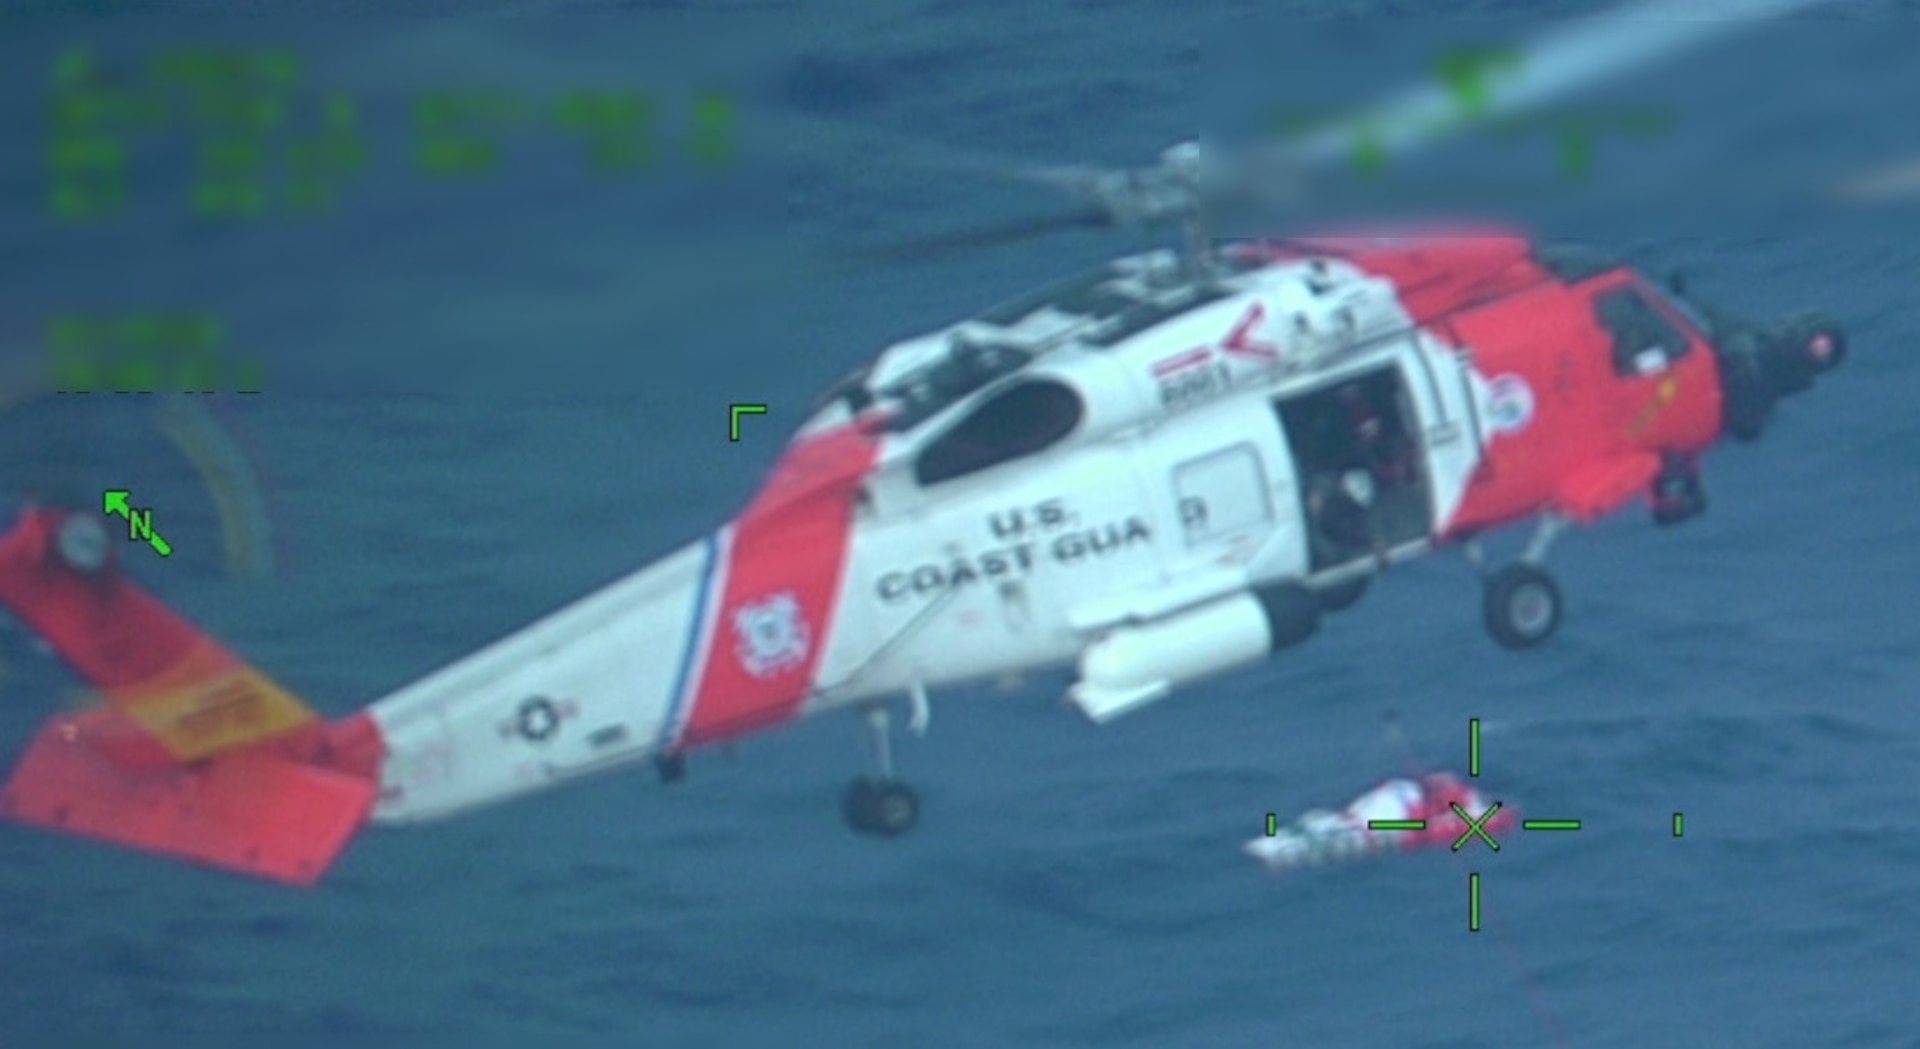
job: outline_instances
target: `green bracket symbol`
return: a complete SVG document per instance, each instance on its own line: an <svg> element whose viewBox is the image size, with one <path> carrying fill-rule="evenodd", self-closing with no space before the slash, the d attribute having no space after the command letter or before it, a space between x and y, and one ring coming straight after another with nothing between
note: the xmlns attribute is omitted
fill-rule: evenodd
<svg viewBox="0 0 1920 1049"><path fill-rule="evenodd" d="M740 439L739 432L740 418L744 415L763 415L768 413L768 406L764 404L731 404L730 409L730 441L737 443Z"/></svg>

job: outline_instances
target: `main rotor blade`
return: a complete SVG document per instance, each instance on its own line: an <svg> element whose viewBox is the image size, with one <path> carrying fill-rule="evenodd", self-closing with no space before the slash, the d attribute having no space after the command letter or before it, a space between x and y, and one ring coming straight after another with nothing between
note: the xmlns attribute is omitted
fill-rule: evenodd
<svg viewBox="0 0 1920 1049"><path fill-rule="evenodd" d="M1209 146L1205 177L1179 166L1172 150L1155 164L1131 169L1025 165L971 151L922 144L908 151L919 162L1051 185L1091 210L1055 218L1024 219L983 229L960 231L858 253L853 257L882 262L918 259L965 248L1007 244L1069 229L1155 225L1205 210L1216 213L1299 203L1307 171L1351 159L1362 140L1378 158L1407 153L1481 121L1512 118L1604 80L1668 58L1753 23L1814 7L1827 0L1643 0L1557 29L1496 60L1497 68L1475 72L1471 86L1457 78L1428 83L1293 141L1223 152Z"/></svg>
<svg viewBox="0 0 1920 1049"><path fill-rule="evenodd" d="M965 249L1011 244L1068 231L1105 228L1111 225L1110 217L1100 209L1086 209L1057 215L1028 217L990 226L954 231L852 250L840 256L848 262L901 262L922 260Z"/></svg>
<svg viewBox="0 0 1920 1049"><path fill-rule="evenodd" d="M791 146L806 154L825 152L871 157L893 167L917 168L928 173L978 175L1072 191L1088 184L1111 170L1088 165L1052 165L1037 163L976 148L955 146L789 111L780 115L777 124Z"/></svg>

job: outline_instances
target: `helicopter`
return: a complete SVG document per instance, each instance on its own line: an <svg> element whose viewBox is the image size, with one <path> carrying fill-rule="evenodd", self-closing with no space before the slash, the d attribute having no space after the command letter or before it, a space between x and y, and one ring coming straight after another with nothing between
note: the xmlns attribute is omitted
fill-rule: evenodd
<svg viewBox="0 0 1920 1049"><path fill-rule="evenodd" d="M687 753L831 709L862 711L871 730L871 770L848 784L841 808L855 831L893 838L919 822L920 799L891 761L891 705L905 696L912 730L926 730L932 690L1044 667L1073 667L1066 703L1100 724L1310 641L1325 616L1354 606L1392 565L1457 548L1481 570L1480 614L1492 641L1514 651L1545 644L1563 624L1564 598L1544 559L1561 532L1642 503L1657 526L1677 526L1706 510L1702 456L1723 438L1758 440L1783 400L1806 390L1847 356L1844 327L1818 312L1759 322L1696 299L1681 281L1658 282L1605 251L1543 243L1499 224L1433 224L1220 242L1210 232L1218 214L1279 184L1271 172L1311 168L1312 149L1251 161L1185 142L1136 171L1054 170L1044 177L1081 197L1088 221L1127 229L1181 223L1184 247L1131 254L893 346L825 392L745 509L707 536L351 715L328 721L123 574L97 515L30 506L0 542L0 599L109 702L50 720L0 790L0 816L304 886L316 883L362 826L436 820L611 769L651 762L665 781L683 777ZM1532 535L1517 559L1491 564L1480 537L1531 522ZM1545 89L1519 86L1512 105L1533 105Z"/></svg>

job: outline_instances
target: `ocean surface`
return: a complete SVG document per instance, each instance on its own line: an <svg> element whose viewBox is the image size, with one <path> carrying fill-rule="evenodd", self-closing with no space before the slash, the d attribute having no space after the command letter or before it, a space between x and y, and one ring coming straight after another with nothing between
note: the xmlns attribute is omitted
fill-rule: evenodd
<svg viewBox="0 0 1920 1049"><path fill-rule="evenodd" d="M0 1046L147 1046L240 1035L311 1039L443 1034L681 1046L1895 1047L1920 1047L1920 410L1920 261L1912 207L1829 212L1807 204L1825 181L1920 153L1913 5L1840 4L1786 27L1751 28L1571 101L1670 105L1673 131L1650 142L1595 140L1593 192L1511 194L1516 221L1628 252L1655 272L1684 267L1701 296L1758 316L1817 306L1850 325L1853 359L1782 411L1764 440L1708 459L1708 514L1671 531L1632 511L1561 540L1551 563L1570 600L1563 632L1540 651L1507 653L1483 635L1475 577L1453 554L1397 569L1310 645L1095 729L1059 702L1065 674L934 696L932 731L895 749L926 804L920 828L899 842L857 838L840 824L838 790L863 762L857 719L833 715L693 755L685 782L618 774L421 830L365 832L316 891L294 891L10 825L0 827ZM959 157L1142 164L1167 144L1274 104L1357 104L1423 81L1436 54L1465 40L1523 42L1541 28L1514 13L1584 14L1599 4L1476 4L1465 22L1397 1L1311 5L1315 18L1278 18L1267 4L913 2L374 17L10 16L0 21L5 157L0 331L14 362L38 360L48 316L183 308L220 316L232 355L265 361L265 393L201 399L263 477L274 573L239 579L225 567L217 502L153 422L158 398L64 395L0 411L0 499L130 488L178 553L127 559L136 578L328 714L343 714L706 532L744 504L819 390L887 345L1141 244L1140 236L1084 233L884 264L849 262L846 249L1044 212L1048 193L972 170ZM57 223L44 207L47 80L62 49L91 44L102 62L209 44L291 46L313 91L360 98L375 158L329 213L218 222L191 217L183 146L145 146L124 215ZM738 100L740 159L724 172L596 179L573 145L527 138L492 175L434 180L405 165L407 106L424 89L481 86L524 95L641 85L684 119L687 93L717 83ZM1582 820L1578 833L1514 835L1497 855L1475 848L1274 877L1238 853L1266 816L1337 804L1409 762L1382 727L1392 709L1419 764L1465 770L1469 717L1483 722L1482 783L1528 816ZM15 755L76 684L11 622L0 623L0 754ZM1552 145L1462 141L1392 162L1387 180L1534 169L1535 188L1556 178ZM770 405L730 443L721 418L734 401ZM1467 869L1482 874L1483 930L1467 930Z"/></svg>

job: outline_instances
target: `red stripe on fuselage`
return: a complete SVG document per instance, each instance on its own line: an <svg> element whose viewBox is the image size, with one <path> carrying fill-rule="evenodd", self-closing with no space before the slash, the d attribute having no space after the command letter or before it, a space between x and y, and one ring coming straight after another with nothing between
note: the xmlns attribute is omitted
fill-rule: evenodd
<svg viewBox="0 0 1920 1049"><path fill-rule="evenodd" d="M814 675L838 607L841 581L850 546L857 493L878 452L878 439L849 426L805 438L786 453L756 498L736 521L724 592L682 740L688 746L731 737L792 718L812 688Z"/></svg>
<svg viewBox="0 0 1920 1049"><path fill-rule="evenodd" d="M1157 378L1194 366L1205 363L1210 359L1212 352L1211 348L1202 346L1154 363L1151 367L1151 373Z"/></svg>

